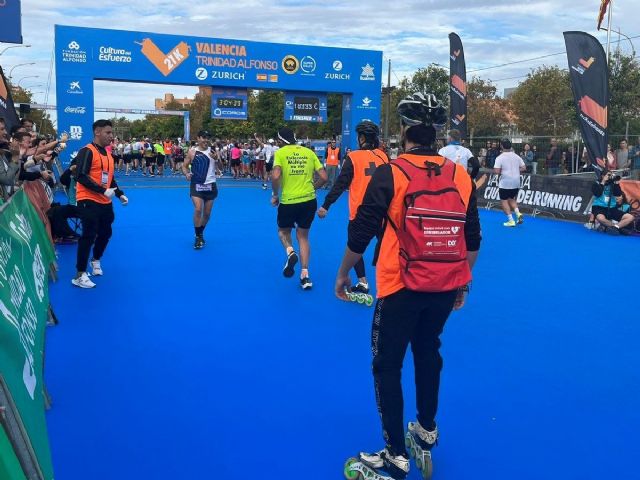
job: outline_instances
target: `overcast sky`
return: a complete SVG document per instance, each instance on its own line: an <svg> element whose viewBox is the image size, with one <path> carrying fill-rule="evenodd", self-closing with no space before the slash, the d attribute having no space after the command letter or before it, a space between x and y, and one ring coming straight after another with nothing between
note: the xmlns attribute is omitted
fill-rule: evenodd
<svg viewBox="0 0 640 480"><path fill-rule="evenodd" d="M433 62L448 66L448 32L457 32L463 40L469 78L474 75L495 81L501 94L504 87L516 86L532 68L543 65L557 64L567 68L564 54L497 68L489 67L564 51L563 30L581 30L590 32L605 42L607 33L594 31L600 0L507 1L503 0L482 0L460 1L458 9L451 0L370 0L366 2L325 0L274 0L266 1L246 0L197 2L154 0L139 1L115 0L97 3L92 0L22 0L24 43L33 47L8 49L0 58L0 63L6 71L18 63L37 62L32 66L17 67L13 73L14 80L36 92L36 101L44 102L53 48L53 25L58 24L121 29L186 35L383 50L385 62L390 58L392 62L392 85L404 76ZM196 88L97 82L95 106L153 109L154 99L169 91L180 97L194 95ZM614 0L614 27L631 37L640 35L638 0ZM53 74L48 102L55 103L55 76ZM625 39L620 45L626 53L632 49ZM613 34L614 48L618 41L618 34ZM640 37L634 40L640 52ZM386 64L383 79L387 77Z"/></svg>

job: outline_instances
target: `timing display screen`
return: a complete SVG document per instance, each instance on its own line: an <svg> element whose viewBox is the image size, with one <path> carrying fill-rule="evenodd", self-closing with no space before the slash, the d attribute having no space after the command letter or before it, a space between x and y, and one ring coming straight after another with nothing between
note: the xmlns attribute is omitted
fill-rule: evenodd
<svg viewBox="0 0 640 480"><path fill-rule="evenodd" d="M239 98L233 98L217 97L217 108L229 108L242 109L244 105L243 99Z"/></svg>
<svg viewBox="0 0 640 480"><path fill-rule="evenodd" d="M294 115L314 116L318 116L320 113L320 103L318 97L306 97L294 96Z"/></svg>

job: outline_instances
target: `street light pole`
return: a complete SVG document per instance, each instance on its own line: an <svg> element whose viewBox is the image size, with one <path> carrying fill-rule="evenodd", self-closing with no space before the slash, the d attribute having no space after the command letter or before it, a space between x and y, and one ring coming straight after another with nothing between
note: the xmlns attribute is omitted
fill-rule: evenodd
<svg viewBox="0 0 640 480"><path fill-rule="evenodd" d="M29 48L32 46L29 44L27 45L15 45L9 46L5 48L1 51L0 50L0 55L1 55L7 50L11 48L18 48L20 47Z"/></svg>
<svg viewBox="0 0 640 480"><path fill-rule="evenodd" d="M386 142L389 142L389 124L391 97L391 84L390 86L391 79L391 59L389 59L388 64L388 74L387 91L385 119L385 129L384 138Z"/></svg>
<svg viewBox="0 0 640 480"><path fill-rule="evenodd" d="M26 76L19 79L17 83L17 87L21 89L20 84L23 80L30 78L39 78L39 76L37 75L29 75L31 76Z"/></svg>
<svg viewBox="0 0 640 480"><path fill-rule="evenodd" d="M35 62L31 62L29 63L25 63L14 65L9 71L8 79L9 78L10 82L12 78L12 73L14 69L18 67L23 66L35 65Z"/></svg>

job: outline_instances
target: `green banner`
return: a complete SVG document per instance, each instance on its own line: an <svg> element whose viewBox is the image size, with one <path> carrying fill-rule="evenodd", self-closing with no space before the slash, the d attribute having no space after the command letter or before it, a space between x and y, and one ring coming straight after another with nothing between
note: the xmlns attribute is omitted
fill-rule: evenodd
<svg viewBox="0 0 640 480"><path fill-rule="evenodd" d="M44 226L24 191L20 190L0 210L0 372L8 388L40 469L46 480L53 480L53 472L44 411L43 350L49 302L48 287L48 274L50 266L55 259L55 253Z"/></svg>

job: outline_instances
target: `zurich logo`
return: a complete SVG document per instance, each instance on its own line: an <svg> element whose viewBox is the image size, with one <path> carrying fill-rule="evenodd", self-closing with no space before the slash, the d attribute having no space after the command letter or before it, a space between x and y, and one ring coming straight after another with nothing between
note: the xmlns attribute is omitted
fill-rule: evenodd
<svg viewBox="0 0 640 480"><path fill-rule="evenodd" d="M72 50L78 50L80 49L80 45L75 41L71 41L68 46L69 49Z"/></svg>
<svg viewBox="0 0 640 480"><path fill-rule="evenodd" d="M196 78L199 80L204 80L208 77L206 69L201 67L201 68L196 69L195 74Z"/></svg>
<svg viewBox="0 0 640 480"><path fill-rule="evenodd" d="M339 60L335 60L332 65L334 71L338 72L342 70L343 66L342 62Z"/></svg>

